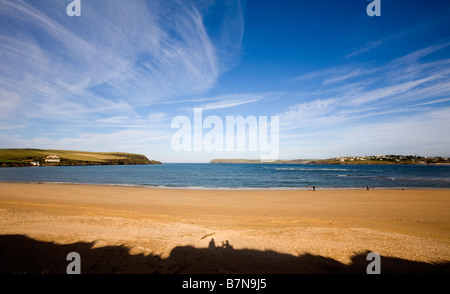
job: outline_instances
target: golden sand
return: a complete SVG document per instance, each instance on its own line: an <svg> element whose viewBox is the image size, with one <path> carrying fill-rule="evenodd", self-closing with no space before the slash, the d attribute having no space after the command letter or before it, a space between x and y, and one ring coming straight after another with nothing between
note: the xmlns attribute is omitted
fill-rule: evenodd
<svg viewBox="0 0 450 294"><path fill-rule="evenodd" d="M201 250L210 249L217 253L234 252L242 259L242 252L255 254L266 252L278 253L283 257L313 256L326 258L341 265L349 265L356 254L371 251L378 252L381 256L426 263L450 263L450 189L424 190L319 190L313 191L295 190L215 190L161 189L154 188L63 184L0 183L0 235L22 235L37 241L54 242L51 244L72 244L78 242L90 242L93 248L101 248L107 246L127 246L131 255L157 256L161 262L169 258L175 248L187 248L198 253L198 260L202 260ZM222 264L215 272L241 272L236 265L232 268ZM201 262L193 261L189 264L198 263L186 271L204 272ZM173 271L165 264L159 272L182 272L182 266ZM259 268L261 272L273 272L267 262L267 268ZM210 264L206 271L211 272Z"/></svg>

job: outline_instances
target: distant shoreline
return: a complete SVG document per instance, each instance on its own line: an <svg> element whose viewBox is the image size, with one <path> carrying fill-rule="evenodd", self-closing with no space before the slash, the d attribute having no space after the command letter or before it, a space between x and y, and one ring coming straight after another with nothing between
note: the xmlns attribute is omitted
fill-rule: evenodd
<svg viewBox="0 0 450 294"><path fill-rule="evenodd" d="M301 159L285 160L263 161L256 159L212 159L209 163L218 164L308 164L313 165L317 164L332 165L450 165L450 159L447 157L428 157L407 155L409 156L401 155L380 155L376 156L360 156L338 157L326 159Z"/></svg>

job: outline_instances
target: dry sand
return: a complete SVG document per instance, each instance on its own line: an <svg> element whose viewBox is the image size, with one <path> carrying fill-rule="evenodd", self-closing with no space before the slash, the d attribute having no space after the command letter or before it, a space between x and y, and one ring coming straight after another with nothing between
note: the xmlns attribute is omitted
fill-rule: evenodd
<svg viewBox="0 0 450 294"><path fill-rule="evenodd" d="M81 251L84 272L213 273L230 273L365 272L367 251L373 251L382 255L382 269L425 272L448 272L450 260L450 190L328 190L324 191L284 190L191 190L89 185L19 183L0 183L0 271L5 272L62 272L68 263L62 255L75 250Z"/></svg>

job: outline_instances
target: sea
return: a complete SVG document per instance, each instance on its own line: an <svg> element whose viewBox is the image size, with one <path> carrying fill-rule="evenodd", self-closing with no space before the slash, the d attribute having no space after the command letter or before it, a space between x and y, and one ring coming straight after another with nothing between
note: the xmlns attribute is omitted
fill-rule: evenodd
<svg viewBox="0 0 450 294"><path fill-rule="evenodd" d="M0 182L66 183L132 186L139 186L159 188L208 189L305 189L313 186L317 189L367 189L402 189L414 188L433 189L450 188L450 165L315 165L293 164L220 164L198 163L165 163L160 165L115 165L93 166L53 166L0 168Z"/></svg>

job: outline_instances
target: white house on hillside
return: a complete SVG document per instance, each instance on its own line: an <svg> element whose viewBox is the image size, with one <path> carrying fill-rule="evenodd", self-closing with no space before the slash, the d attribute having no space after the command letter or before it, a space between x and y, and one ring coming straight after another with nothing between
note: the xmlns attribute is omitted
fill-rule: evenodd
<svg viewBox="0 0 450 294"><path fill-rule="evenodd" d="M48 163L60 163L60 157L56 154L52 154L50 155L45 158L45 162Z"/></svg>

